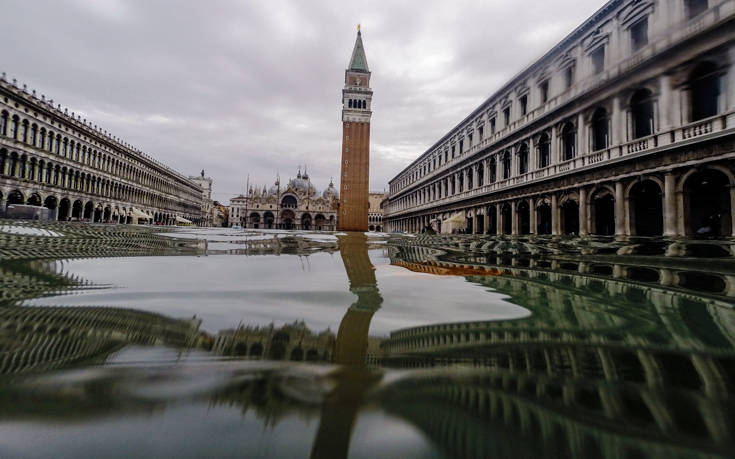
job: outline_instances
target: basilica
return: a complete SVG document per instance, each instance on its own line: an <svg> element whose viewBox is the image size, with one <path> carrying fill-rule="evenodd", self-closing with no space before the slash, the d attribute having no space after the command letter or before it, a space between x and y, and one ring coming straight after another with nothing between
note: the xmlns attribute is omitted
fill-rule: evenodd
<svg viewBox="0 0 735 459"><path fill-rule="evenodd" d="M231 199L229 208L230 226L239 226L244 228L263 229L296 229L334 231L336 227L337 213L339 194L331 181L328 188L321 193L313 186L305 169L302 175L300 167L297 176L289 180L286 186L282 187L278 177L269 190L266 186L261 188L248 186L247 195L240 195Z"/></svg>

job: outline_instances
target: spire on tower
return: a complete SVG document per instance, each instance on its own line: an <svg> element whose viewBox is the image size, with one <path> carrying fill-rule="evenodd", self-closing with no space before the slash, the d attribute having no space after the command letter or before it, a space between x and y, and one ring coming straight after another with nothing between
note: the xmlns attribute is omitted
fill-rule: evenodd
<svg viewBox="0 0 735 459"><path fill-rule="evenodd" d="M361 37L360 27L358 24L358 29L357 36L353 51L349 65L347 70L354 70L366 72L369 72L369 69Z"/></svg>

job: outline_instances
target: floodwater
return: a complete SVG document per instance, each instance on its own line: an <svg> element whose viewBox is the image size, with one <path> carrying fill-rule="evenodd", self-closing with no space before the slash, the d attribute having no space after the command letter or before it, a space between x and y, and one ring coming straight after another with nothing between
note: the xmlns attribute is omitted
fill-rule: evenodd
<svg viewBox="0 0 735 459"><path fill-rule="evenodd" d="M735 262L735 241L535 237L423 236L212 229L164 229L76 224L36 224L0 221L0 457L63 458L94 457L371 457L530 457L689 458L730 456L735 446Z"/></svg>

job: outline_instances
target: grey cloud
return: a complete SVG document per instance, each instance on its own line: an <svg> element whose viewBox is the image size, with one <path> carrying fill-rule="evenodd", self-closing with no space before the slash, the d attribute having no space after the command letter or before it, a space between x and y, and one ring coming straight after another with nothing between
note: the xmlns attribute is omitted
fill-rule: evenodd
<svg viewBox="0 0 735 459"><path fill-rule="evenodd" d="M425 150L509 78L558 41L602 5L602 1L559 0L555 1L352 2L308 1L235 2L220 0L207 2L96 0L43 1L5 0L0 25L6 38L1 69L185 174L195 174L203 167L215 180L215 198L227 202L230 196L242 191L247 173L255 184L270 185L278 171L283 179L295 174L297 165L307 163L315 186L325 188L330 177L338 178L341 134L340 100L345 68L354 43L356 23L361 22L375 96L372 128L371 188L379 190L387 186L387 180Z"/></svg>

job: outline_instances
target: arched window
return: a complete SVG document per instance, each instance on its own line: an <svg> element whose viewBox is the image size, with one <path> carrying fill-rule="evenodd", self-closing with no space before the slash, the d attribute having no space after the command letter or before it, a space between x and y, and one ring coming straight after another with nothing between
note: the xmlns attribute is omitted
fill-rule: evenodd
<svg viewBox="0 0 735 459"><path fill-rule="evenodd" d="M367 104L366 100L363 100L362 103L362 108L365 109L367 108Z"/></svg>
<svg viewBox="0 0 735 459"><path fill-rule="evenodd" d="M353 101L354 100L350 99L348 101L348 108L353 108Z"/></svg>
<svg viewBox="0 0 735 459"><path fill-rule="evenodd" d="M503 175L503 179L507 179L510 178L511 174L511 156L510 154L507 150L503 155L502 159Z"/></svg>
<svg viewBox="0 0 735 459"><path fill-rule="evenodd" d="M538 143L538 168L544 168L550 166L550 148L551 144L550 139L548 133L543 132L539 138Z"/></svg>
<svg viewBox="0 0 735 459"><path fill-rule="evenodd" d="M529 154L529 150L527 144L523 143L519 148L518 153L518 169L519 174L524 174L528 172Z"/></svg>
<svg viewBox="0 0 735 459"><path fill-rule="evenodd" d="M55 153L59 154L60 152L61 138L60 134L57 134L55 139L54 148Z"/></svg>
<svg viewBox="0 0 735 459"><path fill-rule="evenodd" d="M561 130L562 156L563 160L570 160L574 158L576 154L576 130L573 123L567 121L563 126Z"/></svg>
<svg viewBox="0 0 735 459"><path fill-rule="evenodd" d="M609 124L607 111L603 108L599 108L595 110L591 121L592 135L592 150L595 151L604 149L609 146Z"/></svg>
<svg viewBox="0 0 735 459"><path fill-rule="evenodd" d="M630 106L633 138L635 139L648 136L652 134L654 129L654 108L652 94L650 90L646 89L639 89L632 95Z"/></svg>
<svg viewBox="0 0 735 459"><path fill-rule="evenodd" d="M38 127L35 123L31 126L30 139L30 144L34 145L35 147L37 143L37 139Z"/></svg>
<svg viewBox="0 0 735 459"><path fill-rule="evenodd" d="M490 174L489 178L489 182L492 183L496 182L497 178L497 163L496 158L494 155L490 160L489 164Z"/></svg>
<svg viewBox="0 0 735 459"><path fill-rule="evenodd" d="M482 187L484 184L484 166L482 163L478 168L478 181L477 185L478 187Z"/></svg>
<svg viewBox="0 0 735 459"><path fill-rule="evenodd" d="M711 62L703 62L696 66L690 77L691 91L691 121L696 121L713 116L717 115L719 111L720 85L720 79L717 73L717 68L715 64Z"/></svg>
<svg viewBox="0 0 735 459"><path fill-rule="evenodd" d="M11 120L10 129L10 135L13 139L17 139L19 121L19 117L16 115L14 115Z"/></svg>
<svg viewBox="0 0 735 459"><path fill-rule="evenodd" d="M3 111L0 115L0 135L4 135L3 136L7 135L7 129L8 119L9 115L7 111Z"/></svg>
<svg viewBox="0 0 735 459"><path fill-rule="evenodd" d="M27 120L23 120L21 130L21 140L23 143L27 143L28 141L29 127L29 123Z"/></svg>

